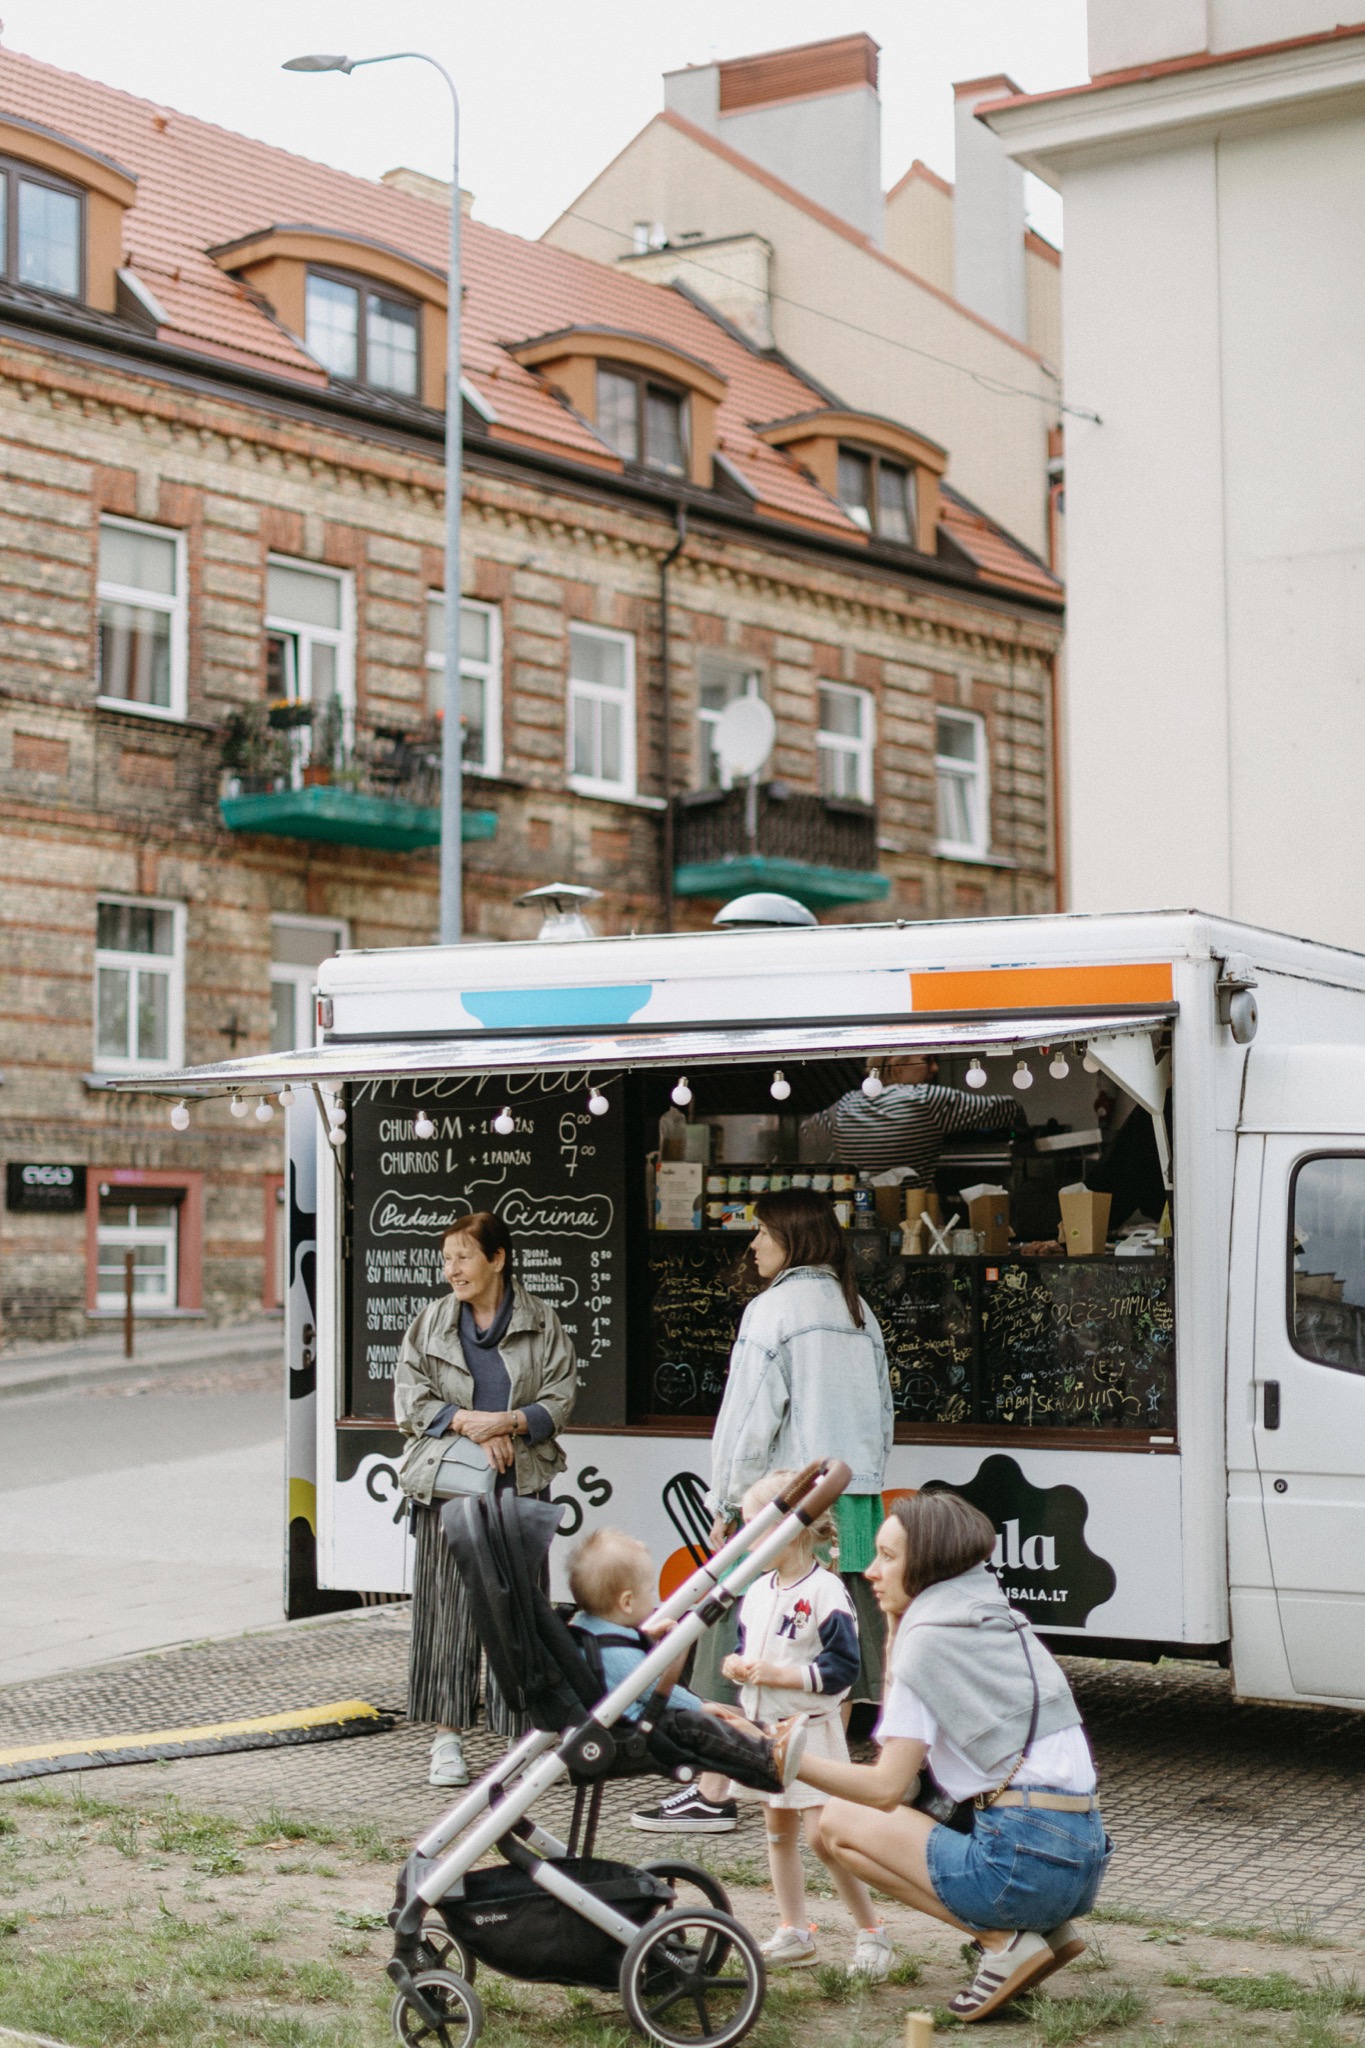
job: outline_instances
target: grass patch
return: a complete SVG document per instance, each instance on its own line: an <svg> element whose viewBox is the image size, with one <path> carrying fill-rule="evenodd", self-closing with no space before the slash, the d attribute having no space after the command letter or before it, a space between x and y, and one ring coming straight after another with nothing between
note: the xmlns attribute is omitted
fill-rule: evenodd
<svg viewBox="0 0 1365 2048"><path fill-rule="evenodd" d="M184 1810L172 1799L150 1820L156 1849L163 1854L181 1853L206 1860L220 1854L235 1852L237 1830L223 1816Z"/></svg>
<svg viewBox="0 0 1365 2048"><path fill-rule="evenodd" d="M18 1824L6 1815L0 1815L0 1839L18 1834Z"/></svg>
<svg viewBox="0 0 1365 2048"><path fill-rule="evenodd" d="M885 1981L889 1986L906 1987L918 1985L923 1979L924 1965L922 1958L912 1955L903 1955L893 1962Z"/></svg>
<svg viewBox="0 0 1365 2048"><path fill-rule="evenodd" d="M1064 2048L1099 2031L1133 2026L1146 2015L1148 1999L1135 1986L1117 1986L1062 1999L1034 1998L1020 2005L1033 2027L1035 2040L1045 2048Z"/></svg>
<svg viewBox="0 0 1365 2048"><path fill-rule="evenodd" d="M334 1826L283 1813L273 1806L247 1829L244 1838L248 1845L277 1847L286 1844L309 1842L324 1846L335 1846L344 1838Z"/></svg>
<svg viewBox="0 0 1365 2048"><path fill-rule="evenodd" d="M1179 1980L1185 1985L1240 2011L1292 2012L1323 2020L1365 2013L1365 1988L1354 1975L1338 1979L1320 1975L1307 1983L1281 1970L1257 1975L1192 1975Z"/></svg>

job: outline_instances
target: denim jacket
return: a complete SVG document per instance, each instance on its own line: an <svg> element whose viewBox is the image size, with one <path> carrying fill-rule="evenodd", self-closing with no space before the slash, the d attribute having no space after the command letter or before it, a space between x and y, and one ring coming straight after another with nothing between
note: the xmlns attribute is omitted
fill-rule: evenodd
<svg viewBox="0 0 1365 2048"><path fill-rule="evenodd" d="M851 1466L850 1494L879 1493L893 1435L892 1399L881 1328L864 1302L864 1329L854 1328L839 1283L830 1267L788 1267L745 1308L732 1352L727 1381L712 1440L712 1480L708 1501L713 1513L736 1513L746 1488L771 1469L800 1469L814 1459L841 1458Z"/></svg>

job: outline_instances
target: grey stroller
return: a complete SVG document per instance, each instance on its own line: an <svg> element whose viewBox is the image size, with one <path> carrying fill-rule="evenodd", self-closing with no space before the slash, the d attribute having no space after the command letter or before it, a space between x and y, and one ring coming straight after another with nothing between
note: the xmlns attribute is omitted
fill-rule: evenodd
<svg viewBox="0 0 1365 2048"><path fill-rule="evenodd" d="M391 2017L398 2043L474 2048L485 2017L473 1980L480 1965L526 1981L617 1990L630 2025L661 2048L731 2048L760 2018L765 1994L764 1962L753 1936L733 1917L724 1887L699 1867L675 1861L630 1865L594 1854L604 1785L610 1776L666 1772L682 1782L714 1769L770 1792L789 1782L799 1760L801 1727L777 1743L756 1743L716 1717L669 1707L655 1691L663 1674L842 1492L851 1475L843 1463L809 1467L656 1610L677 1625L620 1684L604 1693L600 1665L550 1605L539 1581L562 1508L505 1494L452 1500L441 1516L489 1664L508 1703L528 1717L532 1726L418 1843L401 1868L391 1920L396 1946L386 1971L397 1988ZM528 1818L538 1799L567 1779L576 1794L567 1843ZM642 1716L619 1727L623 1713L643 1700ZM500 1862L476 1868L494 1850Z"/></svg>

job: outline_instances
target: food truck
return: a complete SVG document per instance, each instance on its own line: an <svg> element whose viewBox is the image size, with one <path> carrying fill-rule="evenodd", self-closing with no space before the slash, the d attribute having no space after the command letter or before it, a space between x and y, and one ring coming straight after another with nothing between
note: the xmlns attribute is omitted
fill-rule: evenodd
<svg viewBox="0 0 1365 2048"><path fill-rule="evenodd" d="M281 1095L289 1121L288 1609L407 1591L413 1558L392 1415L392 1378L404 1329L442 1286L439 1236L456 1215L491 1208L510 1225L523 1282L555 1306L577 1349L579 1392L560 1482L566 1536L609 1521L639 1533L660 1561L665 1591L704 1548L710 1433L742 1304L758 1283L746 1254L753 1202L764 1187L811 1186L835 1203L885 1339L897 1421L886 1492L949 1484L983 1507L999 1531L996 1559L1010 1596L1059 1649L1112 1656L1220 1658L1243 1696L1365 1706L1365 957L1193 912L770 929L341 953L319 970L317 1046L160 1076L144 1085L180 1097ZM835 1155L809 1118L914 1053L937 1060L939 1085L1012 1099L993 1130L950 1133L926 1174L873 1173Z"/></svg>

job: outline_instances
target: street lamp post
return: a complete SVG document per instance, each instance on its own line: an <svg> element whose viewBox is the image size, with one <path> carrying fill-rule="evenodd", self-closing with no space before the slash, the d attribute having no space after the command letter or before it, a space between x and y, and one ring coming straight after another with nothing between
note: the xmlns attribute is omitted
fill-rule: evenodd
<svg viewBox="0 0 1365 2048"><path fill-rule="evenodd" d="M286 61L283 69L308 72L337 71L347 74L365 65L408 59L426 62L442 76L452 100L454 142L451 187L447 330L445 441L445 663L442 753L439 938L443 944L458 943L463 936L462 877L463 744L460 662L461 606L462 405L461 389L460 110L456 85L444 66L426 53L408 51L355 59L343 55L309 54Z"/></svg>

